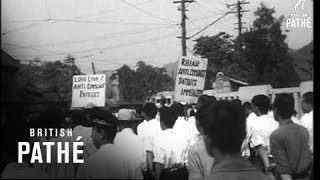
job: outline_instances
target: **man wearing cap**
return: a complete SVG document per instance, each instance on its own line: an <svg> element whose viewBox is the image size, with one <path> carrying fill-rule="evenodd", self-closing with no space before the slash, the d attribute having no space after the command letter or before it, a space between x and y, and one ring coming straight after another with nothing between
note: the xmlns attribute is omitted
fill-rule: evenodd
<svg viewBox="0 0 320 180"><path fill-rule="evenodd" d="M93 122L92 136L93 142L98 151L93 154L82 164L80 166L77 173L77 178L82 179L125 179L126 174L125 161L121 155L119 148L115 146L113 142L117 131L117 118L110 113L104 110L100 109L96 109L94 114L90 117Z"/></svg>

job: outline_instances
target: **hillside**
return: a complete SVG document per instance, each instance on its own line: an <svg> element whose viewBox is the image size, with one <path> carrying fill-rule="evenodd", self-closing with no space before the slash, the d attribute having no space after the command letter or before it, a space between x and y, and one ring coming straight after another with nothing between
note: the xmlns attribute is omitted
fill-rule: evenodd
<svg viewBox="0 0 320 180"><path fill-rule="evenodd" d="M314 41L311 42L305 46L297 50L294 50L290 49L289 51L289 55L293 58L293 62L295 69L299 76L301 81L304 81L309 80L313 78L313 59L314 61L313 52L314 47L313 42Z"/></svg>
<svg viewBox="0 0 320 180"><path fill-rule="evenodd" d="M178 64L177 60L176 62L169 63L164 65L163 68L165 68L167 72L165 73L167 74L171 77L174 78L176 74Z"/></svg>

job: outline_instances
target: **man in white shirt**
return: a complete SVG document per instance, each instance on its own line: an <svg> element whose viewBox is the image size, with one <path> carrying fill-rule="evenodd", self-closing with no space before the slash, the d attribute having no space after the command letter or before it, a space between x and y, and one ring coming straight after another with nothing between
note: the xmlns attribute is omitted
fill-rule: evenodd
<svg viewBox="0 0 320 180"><path fill-rule="evenodd" d="M242 145L242 156L245 157L249 157L249 159L252 159L254 155L253 150L254 147L253 146L251 142L252 132L251 133L252 127L254 127L256 125L259 118L258 117L252 110L252 106L250 102L245 102L243 105L245 112L247 116L246 121L246 133L247 131L246 137Z"/></svg>
<svg viewBox="0 0 320 180"><path fill-rule="evenodd" d="M252 133L251 142L255 150L255 154L256 154L255 158L253 160L254 165L259 169L265 172L268 172L270 168L270 164L271 164L269 159L270 155L270 144L269 139L272 132L278 128L279 124L272 118L268 115L268 110L270 106L270 100L268 96L264 95L260 94L262 95L257 95L253 97L252 102L253 111L258 117L257 122L256 120L255 125L249 127L251 128L250 133Z"/></svg>
<svg viewBox="0 0 320 180"><path fill-rule="evenodd" d="M304 114L301 118L301 122L302 126L304 126L308 130L310 138L310 143L309 141L311 151L313 154L313 105L314 107L313 102L314 97L313 96L313 92L308 92L304 94L302 98L302 110Z"/></svg>
<svg viewBox="0 0 320 180"><path fill-rule="evenodd" d="M154 176L153 159L154 138L158 136L162 131L161 127L160 126L160 120L156 118L157 113L157 108L155 104L150 102L145 104L144 105L142 109L142 115L144 116L145 120L141 123L139 124L137 128L137 132L138 136L142 139L143 143L144 158L146 162L147 168L148 169L144 170L144 174L145 178L148 178Z"/></svg>
<svg viewBox="0 0 320 180"><path fill-rule="evenodd" d="M131 128L125 128L121 130L121 131L117 133L115 138L114 140L114 144L120 148L120 152L123 157L125 158L127 167L127 175L128 179L143 179L142 173L141 171L141 167L143 167L145 163L142 140L135 134Z"/></svg>
<svg viewBox="0 0 320 180"><path fill-rule="evenodd" d="M185 138L185 140L188 144L189 145L191 138L190 129L190 125L187 120L185 112L185 106L180 103L176 103L171 106L173 110L174 110L178 117L174 124L173 129L181 136Z"/></svg>
<svg viewBox="0 0 320 180"><path fill-rule="evenodd" d="M100 109L95 111L95 114L90 117L93 119L93 123L92 136L93 142L98 151L91 155L89 157L84 163L80 165L76 177L79 179L124 179L128 178L126 175L127 170L125 160L121 155L118 147L113 144L114 139L117 131L117 118L110 113L104 110Z"/></svg>
<svg viewBox="0 0 320 180"><path fill-rule="evenodd" d="M188 176L188 172L185 166L185 158L184 160L187 144L183 137L173 129L177 116L175 112L172 108L168 107L162 107L160 110L160 121L161 127L163 131L160 136L155 139L154 158L155 166L155 180L164 179L186 179Z"/></svg>

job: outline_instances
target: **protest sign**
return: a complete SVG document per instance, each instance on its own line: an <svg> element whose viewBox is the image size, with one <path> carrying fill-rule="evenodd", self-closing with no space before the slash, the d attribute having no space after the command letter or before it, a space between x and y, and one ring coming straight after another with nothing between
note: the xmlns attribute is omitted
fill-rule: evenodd
<svg viewBox="0 0 320 180"><path fill-rule="evenodd" d="M197 103L197 99L202 93L204 89L206 73L207 66L208 60L206 59L194 57L183 57L179 60L178 65L177 73L176 77L175 86L174 101L192 103Z"/></svg>
<svg viewBox="0 0 320 180"><path fill-rule="evenodd" d="M106 75L104 74L97 74L95 75L81 75L73 76L72 95L72 107L85 107L89 104L93 104L98 107L99 107L105 106L105 102L106 80Z"/></svg>

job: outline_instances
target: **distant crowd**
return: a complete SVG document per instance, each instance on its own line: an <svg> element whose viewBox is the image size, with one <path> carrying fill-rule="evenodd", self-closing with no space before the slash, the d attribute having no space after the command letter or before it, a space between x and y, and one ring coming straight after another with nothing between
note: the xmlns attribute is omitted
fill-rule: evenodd
<svg viewBox="0 0 320 180"><path fill-rule="evenodd" d="M71 111L65 116L58 107L50 107L36 120L15 125L15 130L6 135L11 139L7 145L6 160L7 164L1 174L2 179L112 179L171 179L198 180L202 179L223 180L304 180L313 179L313 92L307 92L302 96L301 103L303 115L299 120L296 116L297 113L294 108L294 97L290 94L278 94L272 104L270 98L265 95L255 95L250 102L242 102L237 99L229 101L223 100L217 101L215 97L206 95L200 96L196 105L188 106L178 102L169 107L165 106L159 107L150 101L143 105L141 116L143 120L137 125L122 123L126 120L130 123L128 110L122 110L115 112L99 107L93 107ZM55 150L51 151L52 163L30 163L30 156L24 156L24 163L18 163L17 142L76 142L78 136L81 136L84 164L70 163L59 163L55 162L57 154ZM29 128L72 128L73 137L46 136L38 137L29 137ZM46 154L46 147L41 147L42 154ZM69 148L70 154L73 149Z"/></svg>

